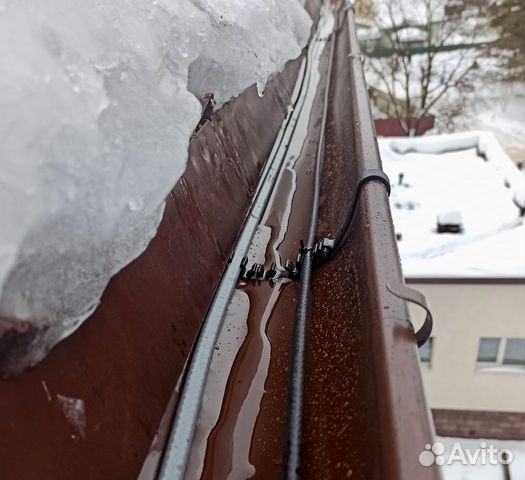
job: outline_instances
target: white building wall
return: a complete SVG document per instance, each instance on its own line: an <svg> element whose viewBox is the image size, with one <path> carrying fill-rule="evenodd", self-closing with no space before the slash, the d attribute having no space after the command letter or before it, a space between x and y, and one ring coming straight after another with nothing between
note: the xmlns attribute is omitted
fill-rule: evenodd
<svg viewBox="0 0 525 480"><path fill-rule="evenodd" d="M513 373L509 373L507 368L501 371L489 373L480 371L475 367L480 337L525 337L525 286L517 284L455 283L414 283L410 282L410 286L416 288L425 295L434 317L433 344L432 360L430 366L422 365L422 374L430 408L448 409L503 411L525 412L525 371L517 369ZM410 306L411 313L415 326L422 315L418 308Z"/></svg>

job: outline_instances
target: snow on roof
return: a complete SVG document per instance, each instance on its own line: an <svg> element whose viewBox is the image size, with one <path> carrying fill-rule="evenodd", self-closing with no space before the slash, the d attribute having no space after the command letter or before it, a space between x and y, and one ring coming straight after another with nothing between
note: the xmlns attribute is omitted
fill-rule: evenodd
<svg viewBox="0 0 525 480"><path fill-rule="evenodd" d="M491 133L482 131L457 134L412 138L382 138L378 140L384 170L390 178L392 185L390 201L396 233L401 235L399 249L404 272L407 278L446 278L451 277L494 278L525 278L525 218L520 216L520 208L525 209L525 176L507 156ZM462 228L459 233L437 233L437 217L455 211L461 214Z"/></svg>
<svg viewBox="0 0 525 480"><path fill-rule="evenodd" d="M377 26L369 26L363 25L357 29L357 36L359 41L376 40L381 39L381 33Z"/></svg>
<svg viewBox="0 0 525 480"><path fill-rule="evenodd" d="M415 26L408 26L399 29L397 33L399 40L403 42L416 41L421 41L423 42L427 40L427 34L424 28Z"/></svg>

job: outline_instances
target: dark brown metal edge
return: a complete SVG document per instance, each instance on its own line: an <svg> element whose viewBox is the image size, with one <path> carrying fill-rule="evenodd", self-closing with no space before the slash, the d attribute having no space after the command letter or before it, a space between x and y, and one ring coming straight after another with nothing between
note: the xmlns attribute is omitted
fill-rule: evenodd
<svg viewBox="0 0 525 480"><path fill-rule="evenodd" d="M404 283L386 189L380 183L370 183L364 187L364 196L360 209L364 224L362 228L364 239L368 286L374 293L376 299L372 316L371 340L376 389L381 448L385 479L439 479L440 475L437 466L424 467L419 463L418 456L428 443L432 443L434 436L432 417L426 402L420 370L416 345L406 303L393 295L387 289L387 284ZM356 122L354 130L356 134L356 159L362 170L381 168L381 162L371 115L352 11L349 11L349 61L352 80L352 101Z"/></svg>

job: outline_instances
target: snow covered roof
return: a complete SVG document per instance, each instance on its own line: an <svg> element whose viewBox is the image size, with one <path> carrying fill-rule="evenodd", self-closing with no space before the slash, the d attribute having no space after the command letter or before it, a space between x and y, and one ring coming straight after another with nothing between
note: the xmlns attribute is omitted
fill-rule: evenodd
<svg viewBox="0 0 525 480"><path fill-rule="evenodd" d="M411 138L382 138L378 140L384 170L390 178L392 185L390 201L396 233L401 235L399 249L404 273L407 278L525 278L525 218L520 216L520 208L525 209L525 176L508 157L490 132L481 131L456 134ZM457 233L438 233L437 219L450 217L450 212L458 212L462 225Z"/></svg>

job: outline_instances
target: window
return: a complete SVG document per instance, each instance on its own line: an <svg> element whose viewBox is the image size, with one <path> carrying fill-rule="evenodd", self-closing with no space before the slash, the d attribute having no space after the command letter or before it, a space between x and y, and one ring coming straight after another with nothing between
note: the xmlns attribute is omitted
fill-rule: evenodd
<svg viewBox="0 0 525 480"><path fill-rule="evenodd" d="M521 369L525 368L525 338L509 338L481 337L479 344L477 360L478 366L486 370L503 367L517 367Z"/></svg>
<svg viewBox="0 0 525 480"><path fill-rule="evenodd" d="M477 361L480 362L489 362L493 363L497 362L499 347L501 342L499 338L481 338L480 340Z"/></svg>
<svg viewBox="0 0 525 480"><path fill-rule="evenodd" d="M503 364L510 365L521 365L525 366L525 339L515 338L507 339L505 351L503 359Z"/></svg>
<svg viewBox="0 0 525 480"><path fill-rule="evenodd" d="M432 352L433 341L433 337L430 337L426 343L420 348L419 349L419 354L420 360L421 362L430 364L431 360Z"/></svg>

